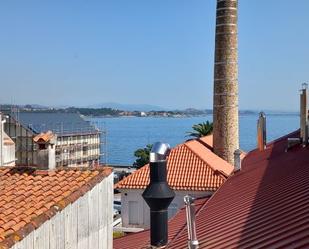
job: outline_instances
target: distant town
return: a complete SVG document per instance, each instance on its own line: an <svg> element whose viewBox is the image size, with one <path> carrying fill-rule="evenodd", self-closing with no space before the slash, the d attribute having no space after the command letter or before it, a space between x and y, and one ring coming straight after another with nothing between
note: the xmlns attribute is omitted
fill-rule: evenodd
<svg viewBox="0 0 309 249"><path fill-rule="evenodd" d="M49 107L37 105L16 105L2 104L0 106L0 110L5 112L5 111L34 112L62 113L78 113L84 116L95 117L169 117L173 118L190 117L203 116L208 115L212 115L213 111L210 109L201 109L189 108L182 110L155 110L147 111L137 110L133 111L129 110L123 110L106 107L97 108L71 107L60 108L54 107ZM241 115L254 115L258 113L257 111L249 110L240 110L239 113ZM298 114L293 112L277 112L273 111L267 113L272 114L282 114L280 113L289 114Z"/></svg>

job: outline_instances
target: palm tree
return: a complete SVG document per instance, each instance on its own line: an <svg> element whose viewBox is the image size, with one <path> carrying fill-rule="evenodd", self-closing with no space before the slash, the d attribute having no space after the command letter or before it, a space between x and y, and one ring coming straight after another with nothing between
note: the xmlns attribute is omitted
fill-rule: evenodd
<svg viewBox="0 0 309 249"><path fill-rule="evenodd" d="M189 132L187 132L189 137L190 136L193 137L198 138L212 134L213 130L213 123L206 121L207 122L200 123L192 126L193 131Z"/></svg>

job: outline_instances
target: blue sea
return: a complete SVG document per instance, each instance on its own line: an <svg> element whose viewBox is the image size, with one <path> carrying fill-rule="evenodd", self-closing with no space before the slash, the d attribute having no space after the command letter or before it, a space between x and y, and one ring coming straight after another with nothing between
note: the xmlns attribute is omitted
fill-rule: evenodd
<svg viewBox="0 0 309 249"><path fill-rule="evenodd" d="M131 165L135 160L134 155L134 151L147 145L159 141L168 143L172 146L182 143L189 138L186 133L192 130L192 125L203 122L207 120L212 121L212 115L199 117L171 118L137 117L103 118L94 118L88 119L102 129L106 129L106 145L102 144L101 150L106 152L106 157L102 157L102 163L106 163L114 165ZM299 128L299 116L296 114L269 114L267 117L267 141L271 141ZM256 147L256 131L258 115L248 114L244 115L240 115L240 146L243 151L250 151ZM102 136L102 141L105 140Z"/></svg>

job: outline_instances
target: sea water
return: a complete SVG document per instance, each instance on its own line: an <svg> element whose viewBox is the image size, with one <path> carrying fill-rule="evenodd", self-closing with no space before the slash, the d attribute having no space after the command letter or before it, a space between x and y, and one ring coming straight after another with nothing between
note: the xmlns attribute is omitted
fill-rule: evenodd
<svg viewBox="0 0 309 249"><path fill-rule="evenodd" d="M109 118L91 118L90 121L94 123L101 129L106 129L106 140L102 136L102 141L107 143L101 146L102 153L106 151L106 155L102 157L101 161L109 164L118 165L131 165L135 160L134 151L147 145L159 141L169 143L172 147L184 142L190 138L187 133L192 131L192 125L207 121L212 121L212 115L200 117L167 118L151 117L131 117ZM274 140L299 128L299 116L296 114L272 114L267 116L267 141ZM250 151L256 147L256 132L258 115L249 114L239 116L240 126L240 148L245 151Z"/></svg>

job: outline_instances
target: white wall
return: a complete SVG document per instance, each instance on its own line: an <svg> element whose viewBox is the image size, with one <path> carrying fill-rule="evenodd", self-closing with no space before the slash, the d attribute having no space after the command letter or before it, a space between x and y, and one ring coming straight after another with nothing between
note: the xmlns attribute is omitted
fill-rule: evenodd
<svg viewBox="0 0 309 249"><path fill-rule="evenodd" d="M3 165L0 166L15 166L15 144L10 144L8 145L4 145L3 148Z"/></svg>
<svg viewBox="0 0 309 249"><path fill-rule="evenodd" d="M150 210L147 204L142 197L143 190L139 189L121 189L121 207L122 227L133 227L144 228L146 229L150 227ZM175 191L176 195L169 207L169 218L173 217L177 212L180 209L184 206L183 197L188 194L189 194L196 198L208 196L212 194L212 192L194 191ZM138 224L129 224L129 201L135 201L138 203L137 210L132 210L133 212L135 211L139 214L138 219Z"/></svg>
<svg viewBox="0 0 309 249"><path fill-rule="evenodd" d="M9 136L5 133L4 129L4 125L3 122L0 122L0 166L15 166L15 145ZM0 121L2 120L2 116L0 113Z"/></svg>
<svg viewBox="0 0 309 249"><path fill-rule="evenodd" d="M96 185L93 189L58 213L53 217L12 247L14 249L59 249L63 248L68 249L112 249L113 236L112 238L113 231L112 222L113 224L113 173L100 183Z"/></svg>

